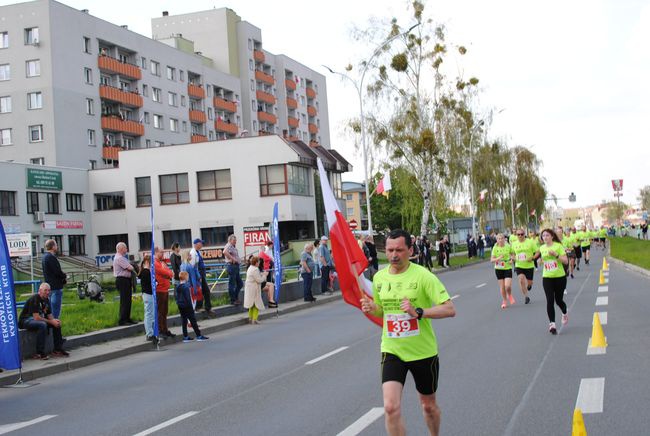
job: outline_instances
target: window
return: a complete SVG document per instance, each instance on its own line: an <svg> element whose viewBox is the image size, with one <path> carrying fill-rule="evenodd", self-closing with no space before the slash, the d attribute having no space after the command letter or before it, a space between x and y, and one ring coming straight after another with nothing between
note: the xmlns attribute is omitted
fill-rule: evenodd
<svg viewBox="0 0 650 436"><path fill-rule="evenodd" d="M42 108L42 93L40 92L32 92L27 94L28 98L28 108L29 110L40 109Z"/></svg>
<svg viewBox="0 0 650 436"><path fill-rule="evenodd" d="M160 147L164 146L164 141L160 141L156 140L155 142L154 140L154 147Z"/></svg>
<svg viewBox="0 0 650 436"><path fill-rule="evenodd" d="M72 256L78 256L86 254L85 249L85 235L68 235L69 255Z"/></svg>
<svg viewBox="0 0 650 436"><path fill-rule="evenodd" d="M91 42L90 38L86 37L83 37L83 51L86 53L90 54L91 52Z"/></svg>
<svg viewBox="0 0 650 436"><path fill-rule="evenodd" d="M348 218L353 216L354 214L354 210L356 209L352 208L347 208L346 211L346 215Z"/></svg>
<svg viewBox="0 0 650 436"><path fill-rule="evenodd" d="M331 185L335 198L342 198L342 189L341 174L339 173L330 173L329 176L330 185Z"/></svg>
<svg viewBox="0 0 650 436"><path fill-rule="evenodd" d="M208 118L209 120L213 120L214 118L213 110L210 106L208 109Z"/></svg>
<svg viewBox="0 0 650 436"><path fill-rule="evenodd" d="M157 62L152 60L151 63L151 72L153 75L160 76L160 64Z"/></svg>
<svg viewBox="0 0 650 436"><path fill-rule="evenodd" d="M311 194L310 185L310 170L305 167L291 165L287 165L286 168L288 188L288 194L309 195Z"/></svg>
<svg viewBox="0 0 650 436"><path fill-rule="evenodd" d="M182 83L185 79L185 74L183 70L180 70L179 73L179 79Z"/></svg>
<svg viewBox="0 0 650 436"><path fill-rule="evenodd" d="M141 232L138 234L139 238L139 247L140 251L150 251L151 249L152 237L152 232Z"/></svg>
<svg viewBox="0 0 650 436"><path fill-rule="evenodd" d="M192 244L191 229L183 229L181 230L177 230L163 231L163 241L164 247L169 248L175 242L179 243L181 248L191 248Z"/></svg>
<svg viewBox="0 0 650 436"><path fill-rule="evenodd" d="M46 193L46 202L47 206L46 213L51 214L59 214L59 193Z"/></svg>
<svg viewBox="0 0 650 436"><path fill-rule="evenodd" d="M135 179L136 187L136 199L137 207L148 206L152 205L151 188L151 184L150 177L140 177Z"/></svg>
<svg viewBox="0 0 650 436"><path fill-rule="evenodd" d="M189 196L188 173L181 173L179 174L163 175L159 176L161 196L161 204L168 204L189 203Z"/></svg>
<svg viewBox="0 0 650 436"><path fill-rule="evenodd" d="M176 69L172 67L168 66L167 66L166 70L167 74L167 79L175 81L176 79Z"/></svg>
<svg viewBox="0 0 650 436"><path fill-rule="evenodd" d="M27 204L27 213L32 214L40 210L39 205L39 197L38 192L32 192L28 191L26 192Z"/></svg>
<svg viewBox="0 0 650 436"><path fill-rule="evenodd" d="M230 169L224 169L226 170L205 171L197 172L198 189L199 201L208 201L217 200L232 199L232 191Z"/></svg>
<svg viewBox="0 0 650 436"><path fill-rule="evenodd" d="M142 86L142 93L144 97L148 97L149 96L149 92L148 85L144 84Z"/></svg>
<svg viewBox="0 0 650 436"><path fill-rule="evenodd" d="M234 226L225 226L223 227L219 227L201 228L201 238L204 242L204 246L218 246L225 245L227 241L229 235L234 234Z"/></svg>
<svg viewBox="0 0 650 436"><path fill-rule="evenodd" d="M5 97L0 97L0 113L9 113L12 111L11 96L3 96Z"/></svg>
<svg viewBox="0 0 650 436"><path fill-rule="evenodd" d="M82 194L78 194L66 193L66 211L83 212L82 199Z"/></svg>
<svg viewBox="0 0 650 436"><path fill-rule="evenodd" d="M145 124L150 124L150 113L148 112L144 112L143 116L143 120Z"/></svg>
<svg viewBox="0 0 650 436"><path fill-rule="evenodd" d="M151 141L150 139L146 139L145 142L145 148L150 148L151 146Z"/></svg>
<svg viewBox="0 0 650 436"><path fill-rule="evenodd" d="M163 129L163 119L162 115L155 114L153 115L154 119L154 128L159 129Z"/></svg>
<svg viewBox="0 0 650 436"><path fill-rule="evenodd" d="M147 67L147 61L146 57L141 57L141 67L142 69L146 69Z"/></svg>
<svg viewBox="0 0 650 436"><path fill-rule="evenodd" d="M32 28L26 28L25 31L25 45L29 45L38 44L39 42L39 29L38 27L34 27Z"/></svg>
<svg viewBox="0 0 650 436"><path fill-rule="evenodd" d="M89 129L87 131L88 146L95 146L96 144L96 137L95 130Z"/></svg>
<svg viewBox="0 0 650 436"><path fill-rule="evenodd" d="M170 118L169 120L170 122L170 130L174 132L178 132L179 130L179 124L177 119Z"/></svg>
<svg viewBox="0 0 650 436"><path fill-rule="evenodd" d="M32 126L29 126L29 141L32 142L39 142L43 141L43 129L42 125L36 125Z"/></svg>
<svg viewBox="0 0 650 436"><path fill-rule="evenodd" d="M116 192L95 194L95 211L101 211L123 209L125 208L124 197L124 191L120 192Z"/></svg>
<svg viewBox="0 0 650 436"><path fill-rule="evenodd" d="M347 201L352 201L353 199L353 194L347 194L346 193L345 198Z"/></svg>
<svg viewBox="0 0 650 436"><path fill-rule="evenodd" d="M95 160L89 160L89 167L92 171L93 170L97 168L97 161Z"/></svg>
<svg viewBox="0 0 650 436"><path fill-rule="evenodd" d="M122 145L125 149L129 150L133 149L134 139L130 137L124 136L123 135Z"/></svg>
<svg viewBox="0 0 650 436"><path fill-rule="evenodd" d="M177 105L177 94L172 92L168 92L168 105L176 107Z"/></svg>
<svg viewBox="0 0 650 436"><path fill-rule="evenodd" d="M36 158L30 158L30 164L39 165L45 165L45 158L43 157L38 157Z"/></svg>
<svg viewBox="0 0 650 436"><path fill-rule="evenodd" d="M0 216L12 216L16 215L15 199L16 195L16 191L0 191Z"/></svg>
<svg viewBox="0 0 650 436"><path fill-rule="evenodd" d="M153 87L152 90L152 100L155 102L161 102L161 89Z"/></svg>
<svg viewBox="0 0 650 436"><path fill-rule="evenodd" d="M186 121L182 121L182 128L183 132L187 132L187 123Z"/></svg>
<svg viewBox="0 0 650 436"><path fill-rule="evenodd" d="M181 106L185 107L186 105L186 97L183 95L181 95Z"/></svg>
<svg viewBox="0 0 650 436"><path fill-rule="evenodd" d="M253 49L252 43L252 39L249 38L248 41L248 49L251 50Z"/></svg>
<svg viewBox="0 0 650 436"><path fill-rule="evenodd" d="M41 72L40 71L40 60L28 60L30 61L26 61L26 73L27 77L33 77L40 76Z"/></svg>
<svg viewBox="0 0 650 436"><path fill-rule="evenodd" d="M3 48L8 48L9 46L9 36L8 32L4 31L6 32L0 32L0 49Z"/></svg>
<svg viewBox="0 0 650 436"><path fill-rule="evenodd" d="M252 59L249 59L249 68L252 72L254 69L254 63Z"/></svg>
<svg viewBox="0 0 650 436"><path fill-rule="evenodd" d="M287 193L285 165L273 165L269 166L259 166L260 194L261 196L282 195Z"/></svg>
<svg viewBox="0 0 650 436"><path fill-rule="evenodd" d="M86 114L90 115L94 115L94 103L93 99L87 98L86 101Z"/></svg>
<svg viewBox="0 0 650 436"><path fill-rule="evenodd" d="M115 234L111 235L102 235L98 236L98 247L99 253L105 254L108 253L114 253L119 242L123 242L128 245L128 234Z"/></svg>
<svg viewBox="0 0 650 436"><path fill-rule="evenodd" d="M92 69L90 68L85 67L84 70L84 79L86 84L92 84L93 82L92 73Z"/></svg>
<svg viewBox="0 0 650 436"><path fill-rule="evenodd" d="M3 81L10 80L10 65L8 64L3 64L1 65L0 66L0 81Z"/></svg>

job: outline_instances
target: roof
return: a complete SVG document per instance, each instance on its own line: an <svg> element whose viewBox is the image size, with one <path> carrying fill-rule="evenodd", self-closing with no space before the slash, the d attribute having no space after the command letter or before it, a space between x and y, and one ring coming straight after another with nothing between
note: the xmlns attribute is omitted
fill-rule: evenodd
<svg viewBox="0 0 650 436"><path fill-rule="evenodd" d="M356 182L355 182L346 181L342 182L342 192L365 192L365 184Z"/></svg>

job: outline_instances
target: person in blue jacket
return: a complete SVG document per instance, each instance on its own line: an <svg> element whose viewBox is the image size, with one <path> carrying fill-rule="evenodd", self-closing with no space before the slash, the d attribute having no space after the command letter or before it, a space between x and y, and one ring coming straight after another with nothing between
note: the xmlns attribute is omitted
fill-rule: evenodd
<svg viewBox="0 0 650 436"><path fill-rule="evenodd" d="M188 283L189 276L186 270L179 273L180 284L175 288L175 295L177 304L181 317L183 338L183 342L189 342L195 340L188 335L187 328L188 321L190 322L196 336L196 341L204 341L210 339L207 337L202 335L197 323L190 293L190 289Z"/></svg>

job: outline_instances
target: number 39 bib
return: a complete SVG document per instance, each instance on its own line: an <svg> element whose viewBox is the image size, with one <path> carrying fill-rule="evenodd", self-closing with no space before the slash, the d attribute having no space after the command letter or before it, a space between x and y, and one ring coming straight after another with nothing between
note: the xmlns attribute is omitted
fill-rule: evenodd
<svg viewBox="0 0 650 436"><path fill-rule="evenodd" d="M402 338L412 336L416 336L420 334L418 322L417 318L412 318L409 314L403 313L405 314L386 314L387 334L388 338Z"/></svg>

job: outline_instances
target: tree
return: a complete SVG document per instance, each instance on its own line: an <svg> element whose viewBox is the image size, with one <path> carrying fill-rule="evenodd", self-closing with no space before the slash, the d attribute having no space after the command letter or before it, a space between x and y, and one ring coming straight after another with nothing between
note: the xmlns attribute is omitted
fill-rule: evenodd
<svg viewBox="0 0 650 436"><path fill-rule="evenodd" d="M615 202L611 201L606 204L606 214L607 220L609 225L616 225L619 220L623 219L626 210L627 210L628 206L624 203Z"/></svg>
<svg viewBox="0 0 650 436"><path fill-rule="evenodd" d="M646 185L646 186L640 189L640 191L638 199L640 203L643 210L650 211L650 185Z"/></svg>
<svg viewBox="0 0 650 436"><path fill-rule="evenodd" d="M542 162L538 159L536 155L527 148L519 146L511 150L513 157L511 161L514 162L514 174L512 179L515 204L523 203L522 207L516 212L515 219L518 223L524 223L528 224L530 221L530 213L534 210L538 215L545 210L545 201L547 194L544 178L540 176Z"/></svg>

